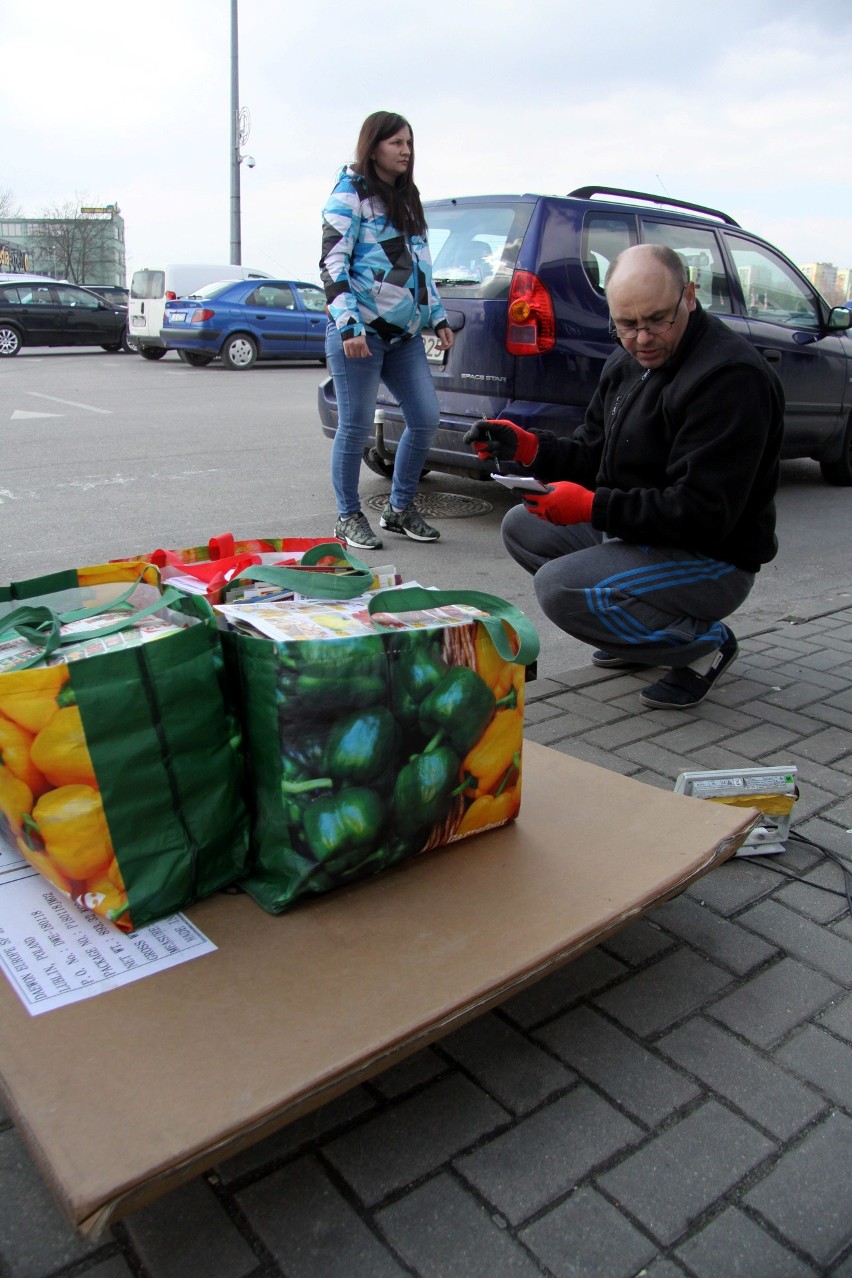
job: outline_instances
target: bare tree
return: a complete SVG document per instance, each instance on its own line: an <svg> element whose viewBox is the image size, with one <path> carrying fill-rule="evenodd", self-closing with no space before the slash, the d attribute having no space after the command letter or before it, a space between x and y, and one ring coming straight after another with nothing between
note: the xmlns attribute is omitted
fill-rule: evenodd
<svg viewBox="0 0 852 1278"><path fill-rule="evenodd" d="M79 194L74 201L67 201L62 205L45 206L33 237L37 258L42 267L58 278L79 283L92 278L104 262L103 235L104 218L84 210L92 204Z"/></svg>
<svg viewBox="0 0 852 1278"><path fill-rule="evenodd" d="M0 187L0 220L6 220L18 217L20 216L20 207L15 201L13 192L11 188L4 187Z"/></svg>

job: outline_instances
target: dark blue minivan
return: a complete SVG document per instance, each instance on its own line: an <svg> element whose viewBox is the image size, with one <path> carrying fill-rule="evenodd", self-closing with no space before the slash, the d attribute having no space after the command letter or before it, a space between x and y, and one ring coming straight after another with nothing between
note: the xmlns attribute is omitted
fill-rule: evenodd
<svg viewBox="0 0 852 1278"><path fill-rule="evenodd" d="M486 479L491 469L462 444L462 436L477 418L505 416L523 426L541 426L569 435L582 420L604 362L614 346L602 283L609 263L618 252L637 243L666 244L684 256L701 304L755 344L782 380L786 397L784 456L815 458L829 483L852 486L852 313L844 307L831 308L801 272L774 247L744 230L726 213L665 197L607 187L583 187L564 197L528 194L448 198L425 203L435 278L456 337L450 352L439 352L430 334L424 337L439 397L441 425L427 460L428 468ZM382 386L369 465L389 475L403 425L396 401ZM332 437L338 420L331 378L320 384L318 403L323 432Z"/></svg>

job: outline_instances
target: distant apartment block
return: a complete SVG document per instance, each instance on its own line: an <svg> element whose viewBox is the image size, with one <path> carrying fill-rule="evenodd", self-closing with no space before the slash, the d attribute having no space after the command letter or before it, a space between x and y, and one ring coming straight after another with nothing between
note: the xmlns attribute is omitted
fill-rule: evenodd
<svg viewBox="0 0 852 1278"><path fill-rule="evenodd" d="M852 268L837 268L832 262L802 263L799 268L828 302L834 305L841 304L852 297Z"/></svg>

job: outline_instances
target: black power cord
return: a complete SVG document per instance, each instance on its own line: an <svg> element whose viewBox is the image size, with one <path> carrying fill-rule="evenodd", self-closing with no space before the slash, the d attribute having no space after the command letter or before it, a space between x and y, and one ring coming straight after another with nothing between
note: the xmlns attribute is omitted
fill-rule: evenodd
<svg viewBox="0 0 852 1278"><path fill-rule="evenodd" d="M738 859L759 863L763 866L791 880L802 883L817 890L845 898L849 915L852 919L852 864L839 855L808 838L791 829L788 835L789 839L811 848L820 853L827 859L838 865L843 875L844 890L839 890L817 883L778 864L767 858L766 854L748 855L741 855Z"/></svg>

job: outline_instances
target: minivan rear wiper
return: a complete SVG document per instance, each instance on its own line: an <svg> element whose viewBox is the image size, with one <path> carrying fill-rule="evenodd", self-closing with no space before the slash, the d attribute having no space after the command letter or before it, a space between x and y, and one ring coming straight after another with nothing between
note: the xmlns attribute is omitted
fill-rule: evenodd
<svg viewBox="0 0 852 1278"><path fill-rule="evenodd" d="M448 276L444 276L438 275L432 277L436 285L477 285L481 283L481 279L478 276L455 274Z"/></svg>

